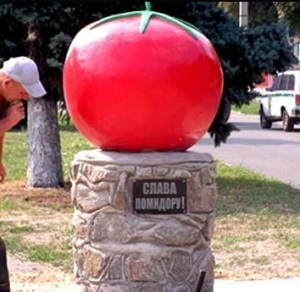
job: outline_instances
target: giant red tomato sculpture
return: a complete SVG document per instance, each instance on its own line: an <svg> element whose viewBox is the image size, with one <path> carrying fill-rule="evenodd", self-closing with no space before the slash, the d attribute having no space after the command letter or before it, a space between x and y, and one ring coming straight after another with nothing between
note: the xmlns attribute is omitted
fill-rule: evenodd
<svg viewBox="0 0 300 292"><path fill-rule="evenodd" d="M217 112L223 88L223 77L219 59L210 41L197 29L193 26L164 14L150 11L148 6L146 11L137 11L108 17L84 27L74 38L67 53L63 73L63 85L67 108L76 127L86 138L103 150L130 151L174 151L185 150L197 142L207 131Z"/></svg>

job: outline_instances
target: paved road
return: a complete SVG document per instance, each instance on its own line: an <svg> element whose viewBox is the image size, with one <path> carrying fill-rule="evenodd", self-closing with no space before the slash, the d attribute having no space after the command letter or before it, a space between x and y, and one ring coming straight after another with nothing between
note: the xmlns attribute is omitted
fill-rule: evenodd
<svg viewBox="0 0 300 292"><path fill-rule="evenodd" d="M294 132L284 132L282 129L282 123L278 122L273 124L272 129L261 129L259 122L259 117L256 115L245 115L237 113L232 113L229 121L235 124L241 130L238 132L233 132L228 139L226 144L223 144L219 147L214 147L213 141L208 134L201 139L197 144L190 148L190 150L200 152L208 152L212 154L215 159L223 161L230 164L244 167L255 171L265 176L272 177L289 184L300 189L300 126L296 124Z"/></svg>

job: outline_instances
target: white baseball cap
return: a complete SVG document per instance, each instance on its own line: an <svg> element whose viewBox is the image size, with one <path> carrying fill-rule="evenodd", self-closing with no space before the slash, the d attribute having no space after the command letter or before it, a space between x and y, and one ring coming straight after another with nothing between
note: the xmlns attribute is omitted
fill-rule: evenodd
<svg viewBox="0 0 300 292"><path fill-rule="evenodd" d="M11 58L3 63L2 72L12 79L20 83L27 93L32 97L37 98L42 96L46 94L46 91L43 86L39 79L39 74L37 66L34 61L27 57L22 56L18 57Z"/></svg>

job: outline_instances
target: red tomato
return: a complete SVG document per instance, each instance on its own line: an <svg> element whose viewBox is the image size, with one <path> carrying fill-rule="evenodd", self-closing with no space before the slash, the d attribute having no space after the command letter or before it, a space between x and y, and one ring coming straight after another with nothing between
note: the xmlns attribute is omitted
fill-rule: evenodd
<svg viewBox="0 0 300 292"><path fill-rule="evenodd" d="M217 112L223 88L223 77L219 59L210 41L196 29L192 28L194 36L178 25L159 17L152 17L145 31L141 33L139 29L141 22L141 16L133 15L110 20L98 25L93 23L85 27L76 35L71 44L65 61L63 73L64 94L68 110L75 126L87 139L103 150L109 150L137 152L144 151L176 151L185 150L195 144L207 131Z"/></svg>

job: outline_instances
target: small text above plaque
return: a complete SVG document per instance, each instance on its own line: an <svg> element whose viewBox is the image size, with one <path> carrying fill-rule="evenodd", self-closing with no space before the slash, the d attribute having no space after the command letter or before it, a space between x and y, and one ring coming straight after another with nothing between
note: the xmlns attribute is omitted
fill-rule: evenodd
<svg viewBox="0 0 300 292"><path fill-rule="evenodd" d="M186 198L187 190L186 179L138 179L133 182L133 209L134 213L149 214L167 214L186 213Z"/></svg>

